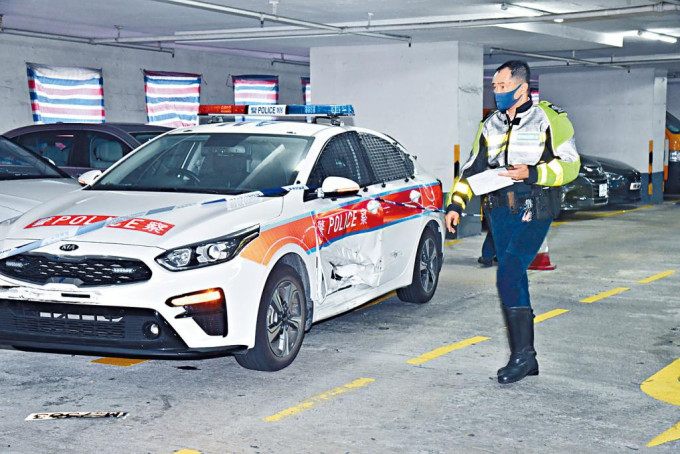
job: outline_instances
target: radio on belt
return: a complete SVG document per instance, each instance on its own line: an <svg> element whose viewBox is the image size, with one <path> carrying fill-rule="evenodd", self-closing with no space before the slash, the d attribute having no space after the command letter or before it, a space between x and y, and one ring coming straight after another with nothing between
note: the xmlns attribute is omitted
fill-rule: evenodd
<svg viewBox="0 0 680 454"><path fill-rule="evenodd" d="M342 116L354 116L354 110L352 105L319 104L317 105L285 105L281 104L269 105L255 104L253 105L203 105L199 106L198 114L203 116L220 117L234 117L247 115L251 117L265 116L266 117L310 117L314 118L321 117L329 118L333 119Z"/></svg>

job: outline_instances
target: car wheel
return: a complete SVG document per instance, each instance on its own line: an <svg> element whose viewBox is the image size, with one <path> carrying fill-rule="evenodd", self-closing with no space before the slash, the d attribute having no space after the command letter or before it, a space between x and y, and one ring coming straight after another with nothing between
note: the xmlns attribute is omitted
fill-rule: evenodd
<svg viewBox="0 0 680 454"><path fill-rule="evenodd" d="M260 302L257 323L257 328L254 347L241 354L236 354L235 358L240 365L249 369L264 371L276 371L284 368L291 364L297 355L302 344L305 332L304 330L306 319L305 302L306 298L304 288L300 278L294 269L289 266L280 264L275 267L267 280Z"/></svg>
<svg viewBox="0 0 680 454"><path fill-rule="evenodd" d="M433 296L437 287L439 274L441 267L440 259L441 253L438 240L435 234L430 228L426 228L422 235L418 246L418 250L414 266L412 282L409 286L397 290L397 295L402 301L420 303L427 303Z"/></svg>

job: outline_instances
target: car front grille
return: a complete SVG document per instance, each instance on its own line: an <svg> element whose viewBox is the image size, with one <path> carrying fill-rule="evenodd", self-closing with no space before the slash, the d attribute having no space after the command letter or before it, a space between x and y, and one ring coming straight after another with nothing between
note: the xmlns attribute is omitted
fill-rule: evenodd
<svg viewBox="0 0 680 454"><path fill-rule="evenodd" d="M601 184L608 184L608 180L606 174L602 173L594 173L586 176L585 179L591 184L592 196L595 205L606 204L608 201L608 197L600 197L599 192L599 188Z"/></svg>
<svg viewBox="0 0 680 454"><path fill-rule="evenodd" d="M78 258L28 253L14 256L0 261L0 274L19 280L36 284L59 283L68 283L81 287L125 284L145 281L150 279L152 272L142 261L133 259L90 257Z"/></svg>
<svg viewBox="0 0 680 454"><path fill-rule="evenodd" d="M51 349L66 345L79 350L113 347L123 350L127 349L142 350L161 348L186 348L186 346L159 313L151 309L18 300L0 299L0 343L12 345L29 342L36 347L43 347ZM147 327L152 324L158 327L156 334L151 336Z"/></svg>

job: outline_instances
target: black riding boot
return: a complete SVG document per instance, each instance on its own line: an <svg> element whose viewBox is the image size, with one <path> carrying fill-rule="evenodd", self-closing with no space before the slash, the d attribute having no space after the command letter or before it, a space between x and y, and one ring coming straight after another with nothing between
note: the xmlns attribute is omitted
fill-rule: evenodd
<svg viewBox="0 0 680 454"><path fill-rule="evenodd" d="M534 345L534 325L533 321L534 317L531 307L503 307L508 329L508 333L511 355L508 364L498 371L498 382L502 384L509 384L520 380L529 375L538 375L539 371Z"/></svg>

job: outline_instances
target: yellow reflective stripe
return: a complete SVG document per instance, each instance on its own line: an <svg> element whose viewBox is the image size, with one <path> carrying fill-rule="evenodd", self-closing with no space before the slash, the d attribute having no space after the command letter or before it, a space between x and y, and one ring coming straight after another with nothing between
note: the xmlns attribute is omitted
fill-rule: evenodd
<svg viewBox="0 0 680 454"><path fill-rule="evenodd" d="M537 180L537 184L541 185L545 185L547 181L548 174L548 170L546 164L541 164L536 167L538 175Z"/></svg>
<svg viewBox="0 0 680 454"><path fill-rule="evenodd" d="M560 186L563 180L564 172L562 167L558 160L554 159L547 163L547 165L555 174L555 180L553 183L554 186Z"/></svg>
<svg viewBox="0 0 680 454"><path fill-rule="evenodd" d="M452 202L456 203L460 205L462 209L465 209L466 205L466 203L463 199L463 198L458 195L453 195L452 200Z"/></svg>
<svg viewBox="0 0 680 454"><path fill-rule="evenodd" d="M470 187L467 183L462 181L458 181L454 188L454 192L458 193L464 196L469 199L473 196L473 194Z"/></svg>

